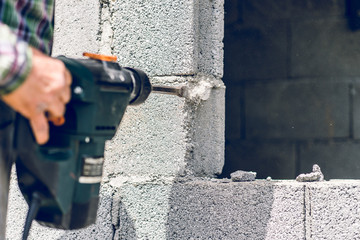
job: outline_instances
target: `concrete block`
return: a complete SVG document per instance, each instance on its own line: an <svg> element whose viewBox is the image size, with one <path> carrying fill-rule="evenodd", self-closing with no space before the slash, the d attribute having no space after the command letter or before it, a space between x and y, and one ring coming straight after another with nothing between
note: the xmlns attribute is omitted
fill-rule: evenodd
<svg viewBox="0 0 360 240"><path fill-rule="evenodd" d="M360 234L359 229L360 220L358 210L358 202L360 198L360 180L335 180L312 183L299 183L295 181L272 181L258 180L251 182L230 182L223 179L188 178L155 178L151 179L139 178L131 181L127 178L118 177L104 183L102 190L99 218L96 224L85 229L72 231L54 230L38 226L35 222L29 239L125 239L129 240L142 239L214 239L261 240L334 239L358 239ZM24 215L25 202L11 197L10 207L11 213L8 220L7 239L20 239ZM15 196L19 194L12 180L11 196Z"/></svg>
<svg viewBox="0 0 360 240"><path fill-rule="evenodd" d="M291 55L291 67L290 69L291 77L332 77L339 76L343 77L350 76L359 76L360 70L357 64L360 60L360 50L356 44L360 36L360 32L352 32L348 29L346 19L331 19L313 19L293 21L291 25L291 44L292 48Z"/></svg>
<svg viewBox="0 0 360 240"><path fill-rule="evenodd" d="M280 138L295 139L318 138L324 138L349 137L349 85L345 82L327 82L296 81L292 82L278 82L255 84L248 84L245 91L246 125L246 134L247 138Z"/></svg>
<svg viewBox="0 0 360 240"><path fill-rule="evenodd" d="M212 90L208 99L200 102L195 111L193 123L191 123L187 126L192 135L192 143L187 142L191 144L191 148L188 148L188 156L187 168L191 169L188 173L194 173L199 176L207 176L221 173L224 164L225 144L225 88L221 87Z"/></svg>
<svg viewBox="0 0 360 240"><path fill-rule="evenodd" d="M256 21L264 21L263 24L266 25L267 21L271 20L280 19L286 19L290 17L291 5L291 0L284 0L280 2L275 0L243 0L243 5L244 19L243 17L245 23Z"/></svg>
<svg viewBox="0 0 360 240"><path fill-rule="evenodd" d="M191 75L200 72L211 74L218 76L222 76L222 58L223 16L223 0L207 1L206 3L202 1L194 1L168 0L166 1L158 0L145 3L142 1L122 1L119 0L108 2L111 9L111 18L113 29L113 54L119 56L119 61L123 64L143 69L151 75Z"/></svg>
<svg viewBox="0 0 360 240"><path fill-rule="evenodd" d="M64 55L71 57L81 57L83 52L91 52L95 53L99 52L100 44L99 39L100 25L100 4L98 0L79 0L75 1L56 1L56 6L55 10L56 14L55 18L54 39L53 56Z"/></svg>
<svg viewBox="0 0 360 240"><path fill-rule="evenodd" d="M307 184L305 189L307 206L306 223L308 227L306 239L317 239L322 240L329 239L359 239L360 237L359 201L360 197L360 192L359 181L353 180L337 180L328 182Z"/></svg>
<svg viewBox="0 0 360 240"><path fill-rule="evenodd" d="M225 83L227 87L226 92L226 116L225 120L226 132L226 139L239 139L244 135L242 128L243 121L244 115L243 117L244 107L244 89L242 86L230 85Z"/></svg>
<svg viewBox="0 0 360 240"><path fill-rule="evenodd" d="M221 78L223 75L223 51L224 43L223 45L224 31L224 0L204 1L199 0L198 3L198 30L198 71L206 74L216 76L214 77Z"/></svg>
<svg viewBox="0 0 360 240"><path fill-rule="evenodd" d="M345 1L341 0L334 0L330 1L326 0L305 0L303 1L291 0L290 5L291 3L291 18L315 18L313 17L321 18L325 18L337 16L339 17L343 17L345 13Z"/></svg>
<svg viewBox="0 0 360 240"><path fill-rule="evenodd" d="M288 143L273 143L242 141L229 141L226 146L226 161L223 173L226 177L232 172L239 170L253 171L257 173L257 179L264 179L270 176L274 179L295 179L297 165L296 160L296 149L294 144Z"/></svg>
<svg viewBox="0 0 360 240"><path fill-rule="evenodd" d="M221 81L204 75L194 77L162 77L151 79L155 83L169 84L173 86L188 84L190 90L187 98L180 98L176 96L160 95L153 94L143 105L128 108L117 134L107 146L105 171L114 174L120 174L128 176L149 176L153 175L174 176L187 174L203 176L207 175L212 176L221 172L224 161L224 133L225 89Z"/></svg>
<svg viewBox="0 0 360 240"><path fill-rule="evenodd" d="M174 96L151 95L148 100L142 105L134 107L128 107L117 134L106 147L105 158L105 170L110 173L117 174L125 174L131 176L147 175L151 174L162 175L176 175L184 172L186 167L185 158L187 151L186 141L187 141L188 132L184 127L186 120L186 105L185 100Z"/></svg>
<svg viewBox="0 0 360 240"><path fill-rule="evenodd" d="M243 17L243 1L233 0L227 0L224 5L225 13L226 11L225 24L226 26L230 26L237 23L242 21Z"/></svg>
<svg viewBox="0 0 360 240"><path fill-rule="evenodd" d="M234 239L243 240L252 239L256 240L273 239L304 239L304 209L303 205L304 187L297 183L256 181L252 183L221 183L214 181L195 179L183 182L179 179L172 182L139 182L135 184L116 182L120 179L113 179L112 184L119 187L119 194L122 208L120 208L120 225L115 235L115 239Z"/></svg>
<svg viewBox="0 0 360 240"><path fill-rule="evenodd" d="M352 131L353 136L355 139L359 139L360 137L360 83L356 82L352 84L351 85L350 89L350 93L352 100L352 119L352 125L353 123L352 129L353 133Z"/></svg>
<svg viewBox="0 0 360 240"><path fill-rule="evenodd" d="M304 144L300 145L299 158L300 172L305 173L311 171L313 164L317 164L321 167L321 171L323 172L325 179L336 179L340 178L349 179L358 179L360 176L360 164L358 160L360 156L359 150L360 144L346 141L344 142L325 142Z"/></svg>
<svg viewBox="0 0 360 240"><path fill-rule="evenodd" d="M225 76L227 80L233 82L240 81L244 79L258 79L287 78L288 57L288 42L287 38L288 32L287 21L283 20L268 20L265 22L258 22L240 25L227 31L224 41L225 47L225 54L226 56L224 60L225 72Z"/></svg>
<svg viewBox="0 0 360 240"><path fill-rule="evenodd" d="M154 75L187 75L194 74L197 69L196 43L195 28L197 19L194 19L194 13L196 9L193 1L164 1L158 0L145 3L142 1L120 1L110 2L112 11L112 18L114 33L113 52L119 56L119 61L123 64L138 67Z"/></svg>
<svg viewBox="0 0 360 240"><path fill-rule="evenodd" d="M169 212L169 197L171 190L171 182L169 182L165 179L161 180L159 179L147 182L142 179L134 180L126 182L119 178L112 179L110 184L118 188L117 193L113 198L118 200L118 206L114 206L118 211L117 225L116 225L115 230L114 239L167 239L166 236L167 216ZM116 215L115 210L113 215Z"/></svg>

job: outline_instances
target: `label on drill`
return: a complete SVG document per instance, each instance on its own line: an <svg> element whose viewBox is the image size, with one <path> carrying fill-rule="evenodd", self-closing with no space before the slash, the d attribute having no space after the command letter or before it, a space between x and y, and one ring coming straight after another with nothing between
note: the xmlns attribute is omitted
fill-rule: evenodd
<svg viewBox="0 0 360 240"><path fill-rule="evenodd" d="M83 162L82 167L81 174L79 178L79 182L82 183L87 184L100 183L102 179L102 173L103 169L104 159L103 157L98 158L94 158L88 157L87 158L83 158Z"/></svg>

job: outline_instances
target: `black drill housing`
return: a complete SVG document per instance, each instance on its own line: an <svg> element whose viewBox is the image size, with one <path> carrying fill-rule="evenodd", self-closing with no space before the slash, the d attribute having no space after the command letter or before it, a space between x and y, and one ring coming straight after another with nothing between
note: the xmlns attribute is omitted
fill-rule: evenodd
<svg viewBox="0 0 360 240"><path fill-rule="evenodd" d="M127 106L139 104L145 101L151 91L151 84L146 74L139 70L131 68L123 68L118 63L91 59L76 60L64 57L58 57L64 63L72 76L72 100L67 104L65 116L66 122L60 127L50 124L50 138L47 144L41 146L36 143L31 129L28 120L19 116L16 123L15 145L17 152L16 164L19 188L30 206L35 197L41 201L35 218L40 224L61 229L76 229L84 227L95 222L99 198L99 194L104 158L104 150L105 142L113 137L119 125Z"/></svg>

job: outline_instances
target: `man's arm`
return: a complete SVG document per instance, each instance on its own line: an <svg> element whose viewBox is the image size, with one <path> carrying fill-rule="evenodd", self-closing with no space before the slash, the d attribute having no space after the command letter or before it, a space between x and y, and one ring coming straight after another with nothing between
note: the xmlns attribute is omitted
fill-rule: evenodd
<svg viewBox="0 0 360 240"><path fill-rule="evenodd" d="M46 143L49 137L49 126L45 114L46 113L53 117L59 117L63 115L65 110L65 105L70 99L70 95L71 76L61 61L49 57L37 50L28 46L26 43L18 39L10 30L6 25L0 24L0 92L2 100L15 110L30 120L31 125L37 142L40 144Z"/></svg>

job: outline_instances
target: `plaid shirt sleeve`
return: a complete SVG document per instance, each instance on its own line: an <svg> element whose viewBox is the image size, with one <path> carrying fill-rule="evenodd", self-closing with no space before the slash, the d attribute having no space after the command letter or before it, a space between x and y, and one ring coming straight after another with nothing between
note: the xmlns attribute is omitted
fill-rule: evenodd
<svg viewBox="0 0 360 240"><path fill-rule="evenodd" d="M32 53L30 48L26 42L19 39L16 34L12 32L10 28L6 25L0 22L0 96L11 92L14 90L25 80L31 69L32 63Z"/></svg>

